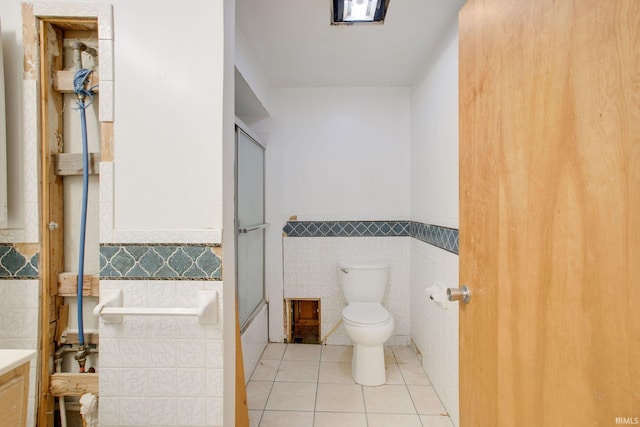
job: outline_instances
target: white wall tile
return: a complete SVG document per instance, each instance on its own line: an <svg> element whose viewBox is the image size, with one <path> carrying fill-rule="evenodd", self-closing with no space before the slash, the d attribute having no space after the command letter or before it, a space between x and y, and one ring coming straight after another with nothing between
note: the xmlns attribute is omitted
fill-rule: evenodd
<svg viewBox="0 0 640 427"><path fill-rule="evenodd" d="M345 304L337 277L336 268L338 262L371 263L383 261L389 263L390 267L389 281L383 305L389 310L395 321L394 335L408 336L410 332L408 307L409 303L410 273L409 267L410 237L353 237L301 238L283 238L284 276L284 298L321 298L321 338L329 333L342 316L341 312ZM345 332L343 327L338 327L327 340L327 344L346 345L351 343Z"/></svg>
<svg viewBox="0 0 640 427"><path fill-rule="evenodd" d="M146 371L148 376L146 380L148 388L147 396L161 397L172 396L176 393L177 385L177 373L176 369L168 368L170 369L164 368L160 369L147 369Z"/></svg>
<svg viewBox="0 0 640 427"><path fill-rule="evenodd" d="M117 394L113 394L116 396L125 397L143 397L148 395L148 380L149 370L137 368L120 368L116 373L117 377L114 381L119 381L119 389L117 386ZM101 382L103 376L108 378L110 374L114 373L112 370L107 372L101 372ZM114 382L111 378L107 381ZM101 394L103 392L101 383Z"/></svg>
<svg viewBox="0 0 640 427"><path fill-rule="evenodd" d="M149 425L160 426L173 426L177 424L176 399L170 398L148 398L148 409L149 413L148 420Z"/></svg>
<svg viewBox="0 0 640 427"><path fill-rule="evenodd" d="M205 366L208 368L223 368L223 341L217 341L207 340L205 343Z"/></svg>
<svg viewBox="0 0 640 427"><path fill-rule="evenodd" d="M223 401L222 397L218 398L207 398L205 402L206 406L206 425L213 427L221 427L223 424Z"/></svg>
<svg viewBox="0 0 640 427"><path fill-rule="evenodd" d="M120 414L120 425L127 426L146 426L148 423L147 419L148 407L148 398L128 397L126 398L121 398L119 402L120 406L119 410Z"/></svg>
<svg viewBox="0 0 640 427"><path fill-rule="evenodd" d="M169 368L177 366L177 349L175 340L167 339L169 340L153 340L147 341L147 352L146 367L162 367Z"/></svg>
<svg viewBox="0 0 640 427"><path fill-rule="evenodd" d="M165 317L125 317L121 325L100 323L101 341L100 363L101 421L106 426L143 425L222 425L207 423L208 418L217 421L222 417L222 399L215 400L222 397L223 365L222 321L216 325L199 325L194 319ZM101 282L101 291L117 289L123 290L125 305L135 305L146 306L157 303L168 297L192 307L196 302L197 290L217 290L222 298L222 282L204 282L163 281L159 282L105 280ZM133 414L134 403L146 402ZM205 408L205 399L213 409ZM106 399L106 404L102 405L102 399Z"/></svg>
<svg viewBox="0 0 640 427"><path fill-rule="evenodd" d="M184 397L195 397L204 396L206 392L205 386L206 382L206 378L202 374L202 369L198 368L177 368L177 376L176 395ZM219 380L223 380L220 372L216 372L216 375L220 375Z"/></svg>
<svg viewBox="0 0 640 427"><path fill-rule="evenodd" d="M179 426L204 426L206 417L205 410L205 398L180 398L176 400L177 424Z"/></svg>
<svg viewBox="0 0 640 427"><path fill-rule="evenodd" d="M114 397L106 396L101 393L99 403L99 425L103 427L120 426L120 400L118 397Z"/></svg>
<svg viewBox="0 0 640 427"><path fill-rule="evenodd" d="M177 340L177 350L176 363L179 368L200 367L205 365L205 344L204 340Z"/></svg>
<svg viewBox="0 0 640 427"><path fill-rule="evenodd" d="M118 341L118 358L115 366L129 367L146 368L150 366L154 366L151 361L159 358L157 352L152 355L149 349L149 345L146 341L137 339L123 339Z"/></svg>
<svg viewBox="0 0 640 427"><path fill-rule="evenodd" d="M174 317L168 317L152 316L147 318L148 324L147 337L153 339L153 338L162 339L168 339L172 338L174 339L178 338L176 326L177 319Z"/></svg>

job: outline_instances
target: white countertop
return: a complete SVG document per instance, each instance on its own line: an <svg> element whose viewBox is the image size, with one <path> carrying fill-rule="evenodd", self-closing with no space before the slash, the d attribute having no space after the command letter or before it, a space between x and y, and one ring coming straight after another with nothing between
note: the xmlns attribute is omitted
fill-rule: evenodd
<svg viewBox="0 0 640 427"><path fill-rule="evenodd" d="M4 349L3 349L0 349L0 376L20 366L26 362L30 360L35 358L36 354L35 350Z"/></svg>

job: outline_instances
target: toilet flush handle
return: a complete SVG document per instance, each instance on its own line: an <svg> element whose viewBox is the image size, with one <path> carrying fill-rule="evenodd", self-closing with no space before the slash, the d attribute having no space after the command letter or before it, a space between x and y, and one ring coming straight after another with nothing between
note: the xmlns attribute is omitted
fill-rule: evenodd
<svg viewBox="0 0 640 427"><path fill-rule="evenodd" d="M465 285L460 288L447 288L447 296L449 301L461 301L466 304L470 303L471 296L471 292L469 288Z"/></svg>
<svg viewBox="0 0 640 427"><path fill-rule="evenodd" d="M343 273L348 274L349 272L350 271L346 268L340 268L340 269Z"/></svg>

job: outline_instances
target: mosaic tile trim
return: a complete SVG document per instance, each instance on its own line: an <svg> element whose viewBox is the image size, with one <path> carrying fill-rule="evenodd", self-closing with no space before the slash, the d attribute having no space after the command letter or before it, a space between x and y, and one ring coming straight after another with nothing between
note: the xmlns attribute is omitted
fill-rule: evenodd
<svg viewBox="0 0 640 427"><path fill-rule="evenodd" d="M421 223L412 221L410 227L410 235L412 237L458 255L459 253L459 230L440 226Z"/></svg>
<svg viewBox="0 0 640 427"><path fill-rule="evenodd" d="M364 237L379 236L383 237L400 236L409 236L456 254L459 252L458 235L458 229L449 228L412 221L288 221L282 231L289 237Z"/></svg>
<svg viewBox="0 0 640 427"><path fill-rule="evenodd" d="M21 253L19 246L11 244L0 244L0 280L5 279L37 279L39 275L38 264L39 266L39 252L31 255Z"/></svg>
<svg viewBox="0 0 640 427"><path fill-rule="evenodd" d="M396 236L409 236L410 221L288 221L283 230L289 237L362 237L381 236L385 237Z"/></svg>
<svg viewBox="0 0 640 427"><path fill-rule="evenodd" d="M105 244L100 246L100 279L116 280L222 280L221 258L219 254L220 246L195 245L155 244L151 245L139 244Z"/></svg>

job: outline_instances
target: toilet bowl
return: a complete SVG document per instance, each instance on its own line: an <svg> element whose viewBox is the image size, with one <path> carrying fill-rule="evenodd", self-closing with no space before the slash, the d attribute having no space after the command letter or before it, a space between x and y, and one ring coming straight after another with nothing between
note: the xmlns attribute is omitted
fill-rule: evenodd
<svg viewBox="0 0 640 427"><path fill-rule="evenodd" d="M368 386L375 386L385 384L386 378L383 344L390 338L393 333L395 325L393 317L382 305L387 283L389 268L387 264L363 265L356 265L338 264L338 276L347 305L342 311L342 317L347 335L354 343L352 363L352 375L356 383Z"/></svg>
<svg viewBox="0 0 640 427"><path fill-rule="evenodd" d="M352 363L352 375L355 382L362 385L369 386L381 385L386 383L386 374L384 360L384 349L383 345L391 336L394 330L395 323L393 318L390 314L380 303L360 303L356 302L350 304L342 310L342 316L347 335L354 343Z"/></svg>

